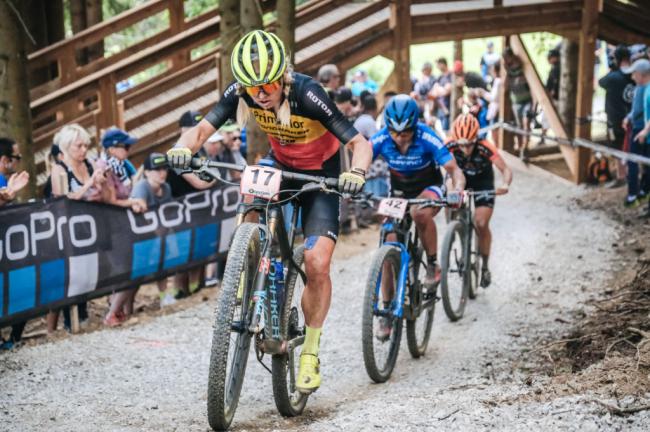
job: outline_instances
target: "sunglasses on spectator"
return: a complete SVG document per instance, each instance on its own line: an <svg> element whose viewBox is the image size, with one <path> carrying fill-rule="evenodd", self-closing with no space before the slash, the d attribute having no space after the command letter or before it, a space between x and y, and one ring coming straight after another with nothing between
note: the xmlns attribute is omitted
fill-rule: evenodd
<svg viewBox="0 0 650 432"><path fill-rule="evenodd" d="M394 138L401 136L409 136L413 134L414 133L414 129L410 128L409 129L405 129L401 131L398 131L390 129L389 130L390 135Z"/></svg>
<svg viewBox="0 0 650 432"><path fill-rule="evenodd" d="M246 93L253 97L257 97L262 91L267 95L271 95L279 89L281 88L282 84L280 80L276 80L276 81L269 83L256 86L245 87Z"/></svg>
<svg viewBox="0 0 650 432"><path fill-rule="evenodd" d="M237 140L241 141L241 136L235 136L234 135L233 140Z"/></svg>
<svg viewBox="0 0 650 432"><path fill-rule="evenodd" d="M127 150L129 150L130 146L128 146L124 144L117 144L113 146L113 147L117 148L121 148Z"/></svg>
<svg viewBox="0 0 650 432"><path fill-rule="evenodd" d="M10 155L9 158L15 160L19 161L21 160L21 156L19 155Z"/></svg>

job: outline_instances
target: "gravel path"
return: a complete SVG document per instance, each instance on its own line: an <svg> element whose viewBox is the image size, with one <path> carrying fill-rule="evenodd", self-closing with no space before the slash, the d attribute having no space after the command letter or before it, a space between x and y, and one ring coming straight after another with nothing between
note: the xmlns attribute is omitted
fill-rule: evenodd
<svg viewBox="0 0 650 432"><path fill-rule="evenodd" d="M410 358L404 342L392 379L383 385L371 384L363 366L360 338L360 310L363 285L371 251L335 261L332 271L335 293L322 342L323 387L311 397L304 416L292 420L279 417L273 402L269 374L251 358L233 430L427 430L649 430L650 418L644 412L628 418L612 417L589 401L589 395L559 398L547 403L534 402L525 375L512 365L537 337L564 330L569 314L589 292L603 285L613 257L611 250L594 250L589 246L594 236L607 245L616 237L613 223L600 214L577 209L572 200L581 194L580 189L539 171L525 169L515 164L515 181L511 194L499 199L493 222L495 248L491 262L494 284L467 307L465 317L458 323L449 323L439 304L427 355L418 361ZM206 383L214 305L207 302L187 310L154 319L148 323L115 330L105 330L23 349L0 356L0 429L11 431L46 430L55 431L208 431L206 412Z"/></svg>

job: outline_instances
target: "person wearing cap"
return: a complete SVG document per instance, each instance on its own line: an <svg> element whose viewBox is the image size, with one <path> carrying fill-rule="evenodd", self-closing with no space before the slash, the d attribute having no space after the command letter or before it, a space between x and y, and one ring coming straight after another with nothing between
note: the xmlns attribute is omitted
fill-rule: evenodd
<svg viewBox="0 0 650 432"><path fill-rule="evenodd" d="M609 142L612 147L618 150L623 150L625 142L626 129L624 125L624 121L627 114L631 111L634 94L635 83L631 76L623 71L628 69L630 65L630 51L626 45L621 44L614 49L613 56L614 59L609 72L598 81L598 85L605 90L605 110L607 117L608 130L610 138ZM626 164L617 158L617 178L607 187L618 187L625 185L626 171Z"/></svg>
<svg viewBox="0 0 650 432"><path fill-rule="evenodd" d="M561 70L560 67L560 52L558 48L554 48L549 50L547 54L547 60L551 68L548 75L545 87L549 95L555 104L557 104L559 97L559 91Z"/></svg>
<svg viewBox="0 0 650 432"><path fill-rule="evenodd" d="M223 137L223 143L225 147L225 158L238 165L248 165L241 151L242 141L242 132L238 124L234 122L228 122L219 129L219 131ZM233 180L239 180L241 176L241 172L237 171L231 171L230 175Z"/></svg>
<svg viewBox="0 0 650 432"><path fill-rule="evenodd" d="M106 193L109 194L104 201L108 203L122 207L131 207L135 210L139 210L141 203L133 200L129 198L133 185L133 178L136 173L136 169L128 159L130 148L137 142L137 138L120 129L115 127L110 127L102 136L101 143L104 150L103 156L96 163L97 167L104 170L107 181Z"/></svg>
<svg viewBox="0 0 650 432"><path fill-rule="evenodd" d="M369 90L372 94L376 94L378 90L378 86L376 82L370 78L365 70L359 69L354 75L354 76L351 88L352 94L358 98L363 90Z"/></svg>
<svg viewBox="0 0 650 432"><path fill-rule="evenodd" d="M190 110L183 113L179 120L179 126L181 129L181 133L182 133L197 125L203 117L201 113L197 111Z"/></svg>
<svg viewBox="0 0 650 432"><path fill-rule="evenodd" d="M134 185L130 198L142 202L142 207L136 212L143 212L149 209L154 208L172 200L170 185L166 183L168 167L166 156L160 153L151 153L144 162L144 177ZM104 324L108 326L116 326L127 320L133 312L133 304L138 288L121 291L112 296L110 308L104 320ZM159 292L161 308L176 303L174 293L167 288L167 278L156 281Z"/></svg>
<svg viewBox="0 0 650 432"><path fill-rule="evenodd" d="M630 152L643 156L650 157L650 61L644 58L635 61L632 66L623 70L624 73L628 73L637 84L630 114L628 120L632 130L630 146ZM628 195L624 204L629 207L634 207L646 201L650 195L650 166L644 165L640 185L639 181L639 168L637 163L628 162Z"/></svg>

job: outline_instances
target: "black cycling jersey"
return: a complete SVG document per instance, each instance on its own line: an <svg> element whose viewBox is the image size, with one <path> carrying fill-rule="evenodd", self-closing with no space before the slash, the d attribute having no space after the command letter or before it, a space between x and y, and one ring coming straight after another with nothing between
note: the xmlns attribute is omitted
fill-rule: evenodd
<svg viewBox="0 0 650 432"><path fill-rule="evenodd" d="M458 166L463 172L468 182L474 179L479 179L483 181L488 180L493 180L494 176L492 166L493 161L500 156L498 152L491 143L485 140L481 140L475 145L471 154L467 155L463 152L456 142L452 141L447 144L449 150L455 158Z"/></svg>
<svg viewBox="0 0 650 432"><path fill-rule="evenodd" d="M290 124L286 126L279 123L273 110L264 110L245 92L238 94L236 81L228 86L220 100L205 118L217 129L235 115L241 97L248 106L252 115L269 138L274 157L286 167L307 170L317 170L322 168L323 163L339 151L340 142L348 143L358 132L337 108L321 85L313 79L303 74L292 73L293 80L289 97L291 113Z"/></svg>

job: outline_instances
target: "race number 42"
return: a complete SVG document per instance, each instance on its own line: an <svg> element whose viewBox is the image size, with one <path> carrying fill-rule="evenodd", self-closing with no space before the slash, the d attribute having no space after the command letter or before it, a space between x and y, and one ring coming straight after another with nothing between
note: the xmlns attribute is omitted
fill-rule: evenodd
<svg viewBox="0 0 650 432"><path fill-rule="evenodd" d="M378 208L377 213L381 215L397 219L403 219L408 204L408 200L399 198L386 198L381 200Z"/></svg>
<svg viewBox="0 0 650 432"><path fill-rule="evenodd" d="M277 200L280 189L280 185L282 178L282 171L271 167L252 165L245 168L241 179L240 188L241 194L262 198L269 200Z"/></svg>

